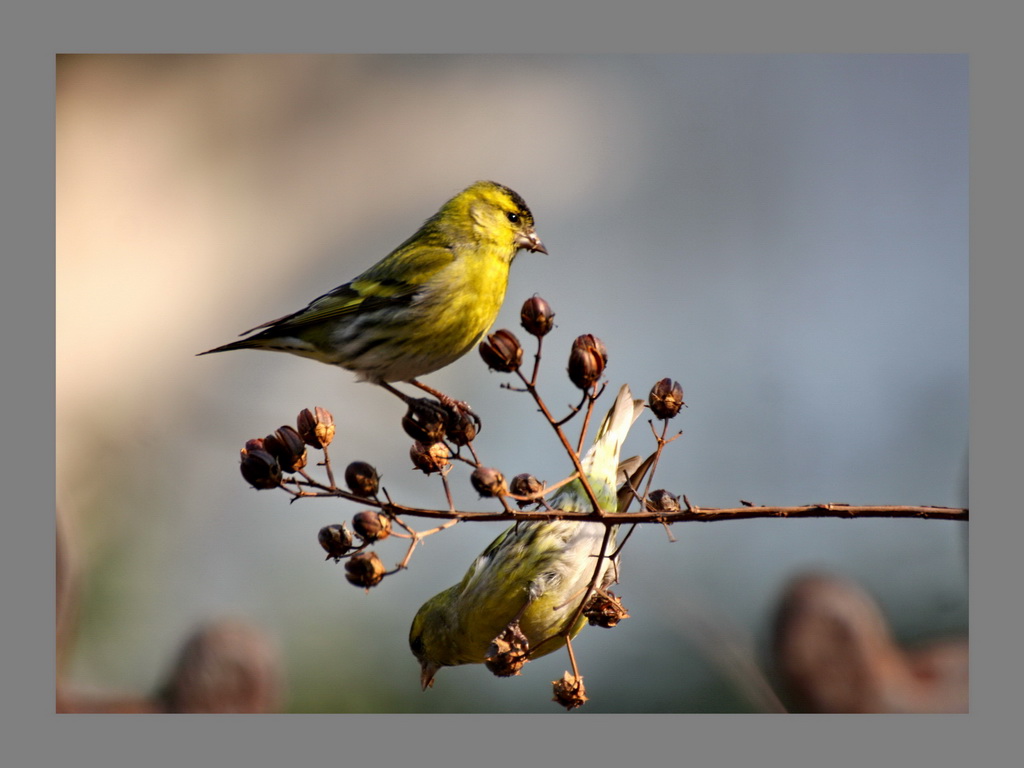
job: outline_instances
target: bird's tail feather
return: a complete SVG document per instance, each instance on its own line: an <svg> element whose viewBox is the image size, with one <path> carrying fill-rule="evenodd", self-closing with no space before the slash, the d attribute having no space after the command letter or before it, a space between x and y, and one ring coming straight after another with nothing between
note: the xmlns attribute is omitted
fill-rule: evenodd
<svg viewBox="0 0 1024 768"><path fill-rule="evenodd" d="M599 427L592 446L582 460L582 467L589 478L615 488L616 484L616 476L621 448L631 427L643 410L645 404L643 400L634 400L628 385L624 384L620 389L615 401Z"/></svg>

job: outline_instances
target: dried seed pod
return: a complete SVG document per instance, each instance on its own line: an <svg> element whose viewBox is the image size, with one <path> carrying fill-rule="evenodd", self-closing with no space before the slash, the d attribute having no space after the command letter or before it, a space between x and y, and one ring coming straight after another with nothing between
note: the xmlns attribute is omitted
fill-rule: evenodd
<svg viewBox="0 0 1024 768"><path fill-rule="evenodd" d="M324 408L316 406L315 413L306 408L300 412L297 421L297 430L306 444L317 449L322 449L331 443L335 434L335 427L332 414Z"/></svg>
<svg viewBox="0 0 1024 768"><path fill-rule="evenodd" d="M519 675L521 669L529 660L528 656L529 646L528 640L517 623L512 623L493 639L485 657L485 666L497 677L507 677Z"/></svg>
<svg viewBox="0 0 1024 768"><path fill-rule="evenodd" d="M353 461L347 467L344 474L346 484L353 494L363 497L372 497L377 494L379 487L379 476L375 468L367 462L361 461Z"/></svg>
<svg viewBox="0 0 1024 768"><path fill-rule="evenodd" d="M280 486L282 478L281 468L277 459L267 451L259 449L242 449L240 470L243 477L248 483L258 490L275 488Z"/></svg>
<svg viewBox="0 0 1024 768"><path fill-rule="evenodd" d="M501 472L493 468L479 467L471 474L471 482L473 486L482 497L499 497L507 493L507 486L504 478Z"/></svg>
<svg viewBox="0 0 1024 768"><path fill-rule="evenodd" d="M670 419L677 415L684 404L683 397L683 390L679 383L669 378L664 378L654 385L649 395L649 405L656 418L664 420Z"/></svg>
<svg viewBox="0 0 1024 768"><path fill-rule="evenodd" d="M549 304L537 294L525 301L521 309L521 324L527 332L539 338L545 336L553 327L554 314Z"/></svg>
<svg viewBox="0 0 1024 768"><path fill-rule="evenodd" d="M459 409L451 408L446 410L447 416L445 434L450 441L456 446L462 446L467 445L474 440L479 430L479 420Z"/></svg>
<svg viewBox="0 0 1024 768"><path fill-rule="evenodd" d="M544 488L544 484L534 476L526 473L515 475L510 484L510 491L513 495L520 496L531 496L540 493ZM530 501L516 500L520 510L531 503L536 503L539 499L535 499Z"/></svg>
<svg viewBox="0 0 1024 768"><path fill-rule="evenodd" d="M406 413L402 419L402 426L406 433L415 440L427 444L437 442L444 437L447 418L447 414L443 407L425 398L420 398L410 402Z"/></svg>
<svg viewBox="0 0 1024 768"><path fill-rule="evenodd" d="M516 336L511 332L505 329L501 329L490 335L478 346L482 358L491 369L503 372L511 372L517 370L521 365L523 350Z"/></svg>
<svg viewBox="0 0 1024 768"><path fill-rule="evenodd" d="M656 513L667 513L676 512L681 509L678 497L667 490L661 489L657 489L648 494L645 506L650 511Z"/></svg>
<svg viewBox="0 0 1024 768"><path fill-rule="evenodd" d="M287 472L295 472L305 467L307 462L307 453L304 441L296 429L288 425L284 425L272 434L265 437L263 441L265 450L277 458L283 470Z"/></svg>
<svg viewBox="0 0 1024 768"><path fill-rule="evenodd" d="M361 552L348 559L345 564L346 578L351 584L368 589L380 583L385 575L386 569L377 554L373 552Z"/></svg>
<svg viewBox="0 0 1024 768"><path fill-rule="evenodd" d="M388 537L391 532L391 521L386 515L373 511L363 511L353 516L353 527L356 534L365 541L370 542L379 541Z"/></svg>
<svg viewBox="0 0 1024 768"><path fill-rule="evenodd" d="M570 711L583 705L589 699L586 695L582 677L573 677L567 670L561 680L552 681L554 694L553 700Z"/></svg>
<svg viewBox="0 0 1024 768"><path fill-rule="evenodd" d="M630 616L624 608L619 598L609 591L601 593L595 593L586 604L582 614L587 618L590 625L596 625L607 628L614 627L622 620Z"/></svg>
<svg viewBox="0 0 1024 768"><path fill-rule="evenodd" d="M585 334L580 336L574 341L570 353L568 368L569 379L579 388L585 390L589 389L595 385L603 373L607 363L607 352L605 346L601 340L590 334Z"/></svg>
<svg viewBox="0 0 1024 768"><path fill-rule="evenodd" d="M427 444L415 441L410 449L410 457L415 467L426 474L442 472L449 466L449 460L450 452L446 444L442 442Z"/></svg>
<svg viewBox="0 0 1024 768"><path fill-rule="evenodd" d="M352 548L353 536L343 523L325 526L318 532L318 540L320 544L327 553L327 559L334 559L336 563Z"/></svg>

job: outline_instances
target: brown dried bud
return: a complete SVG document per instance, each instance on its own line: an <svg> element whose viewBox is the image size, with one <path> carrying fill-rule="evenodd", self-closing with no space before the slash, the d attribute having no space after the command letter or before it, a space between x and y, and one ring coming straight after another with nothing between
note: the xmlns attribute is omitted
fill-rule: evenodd
<svg viewBox="0 0 1024 768"><path fill-rule="evenodd" d="M554 314L549 304L539 296L535 295L525 301L521 309L521 324L527 332L539 338L543 337L552 330Z"/></svg>
<svg viewBox="0 0 1024 768"><path fill-rule="evenodd" d="M268 452L259 448L250 450L241 449L241 472L244 479L256 489L270 489L280 486L282 478L281 467L276 458Z"/></svg>
<svg viewBox="0 0 1024 768"><path fill-rule="evenodd" d="M552 681L554 695L552 700L570 711L583 705L589 699L586 695L582 677L572 677L569 672L565 672L561 680Z"/></svg>
<svg viewBox="0 0 1024 768"><path fill-rule="evenodd" d="M681 507L677 496L666 490L662 489L658 489L651 492L647 497L645 505L649 511L656 513L670 513L680 511Z"/></svg>
<svg viewBox="0 0 1024 768"><path fill-rule="evenodd" d="M455 446L462 446L467 445L475 439L479 429L479 420L459 409L452 408L447 410L447 416L445 434Z"/></svg>
<svg viewBox="0 0 1024 768"><path fill-rule="evenodd" d="M353 494L363 497L372 497L376 495L379 487L379 476L373 466L363 461L353 461L347 467L344 474L346 484Z"/></svg>
<svg viewBox="0 0 1024 768"><path fill-rule="evenodd" d="M427 444L439 441L444 437L447 415L444 408L430 400L425 398L419 398L410 402L406 413L403 417L401 424L406 433L415 440Z"/></svg>
<svg viewBox="0 0 1024 768"><path fill-rule="evenodd" d="M586 604L582 614L587 618L590 625L596 625L607 628L616 626L621 620L629 617L628 613L624 608L619 598L609 591L601 593L595 593Z"/></svg>
<svg viewBox="0 0 1024 768"><path fill-rule="evenodd" d="M332 559L336 562L353 547L353 536L343 523L325 526L319 530L318 537L319 543L327 553L327 559Z"/></svg>
<svg viewBox="0 0 1024 768"><path fill-rule="evenodd" d="M585 390L589 389L595 385L603 373L607 362L607 352L605 346L601 340L589 333L578 337L574 342L571 349L568 367L569 378L579 388Z"/></svg>
<svg viewBox="0 0 1024 768"><path fill-rule="evenodd" d="M244 447L245 451L261 450L265 450L263 438L255 438L253 439L247 440Z"/></svg>
<svg viewBox="0 0 1024 768"><path fill-rule="evenodd" d="M377 554L373 552L363 552L352 556L345 564L346 578L351 584L368 589L380 583L385 575L386 569Z"/></svg>
<svg viewBox="0 0 1024 768"><path fill-rule="evenodd" d="M410 449L410 457L416 468L427 474L442 472L449 464L450 451L445 443L437 442L426 445L416 440Z"/></svg>
<svg viewBox="0 0 1024 768"><path fill-rule="evenodd" d="M544 488L544 484L534 476L526 473L515 475L510 484L510 492L517 496L532 496L541 492ZM529 504L539 502L539 497L530 501L516 500L520 510Z"/></svg>
<svg viewBox="0 0 1024 768"><path fill-rule="evenodd" d="M295 472L305 467L307 462L307 456L305 443L295 428L285 424L272 434L265 437L263 441L265 450L277 458L284 472Z"/></svg>
<svg viewBox="0 0 1024 768"><path fill-rule="evenodd" d="M508 626L496 637L492 640L485 657L485 665L495 676L502 677L516 676L520 674L520 670L529 660L527 656L529 645L527 638L519 626L517 621Z"/></svg>
<svg viewBox="0 0 1024 768"><path fill-rule="evenodd" d="M677 415L684 404L683 397L683 390L679 383L669 378L664 378L655 384L649 395L649 405L656 418L664 420L670 419Z"/></svg>
<svg viewBox="0 0 1024 768"><path fill-rule="evenodd" d="M365 541L370 542L382 540L388 537L391 532L391 521L386 515L373 511L363 511L353 516L353 527L356 534Z"/></svg>
<svg viewBox="0 0 1024 768"><path fill-rule="evenodd" d="M516 336L511 332L505 329L501 329L490 335L478 346L481 356L490 369L503 372L511 372L517 370L521 365L523 350Z"/></svg>
<svg viewBox="0 0 1024 768"><path fill-rule="evenodd" d="M494 468L478 467L471 475L471 482L473 486L482 497L499 497L504 495L508 490L503 474Z"/></svg>
<svg viewBox="0 0 1024 768"><path fill-rule="evenodd" d="M315 414L308 409L304 409L299 415L297 421L298 432L306 444L317 449L322 449L331 443L335 434L335 428L332 414L325 409L318 406L315 409Z"/></svg>

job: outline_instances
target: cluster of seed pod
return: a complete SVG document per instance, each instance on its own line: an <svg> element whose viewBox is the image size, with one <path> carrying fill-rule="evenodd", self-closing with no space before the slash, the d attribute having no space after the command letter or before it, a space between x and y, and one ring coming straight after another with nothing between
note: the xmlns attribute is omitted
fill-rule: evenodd
<svg viewBox="0 0 1024 768"><path fill-rule="evenodd" d="M352 519L352 532L343 523L325 526L318 532L318 541L327 554L327 558L337 562L345 558L345 577L353 585L368 589L380 583L388 571L375 551L366 551L366 547L389 537L392 531L392 519L388 514L375 510L364 510L355 514ZM364 461L352 461L346 468L344 475L346 486L354 496L376 500L380 486L380 476L372 465Z"/></svg>
<svg viewBox="0 0 1024 768"><path fill-rule="evenodd" d="M591 334L585 334L576 338L571 347L567 369L570 380L580 389L586 391L595 388L601 377L608 362L607 349L601 340ZM523 357L523 348L515 334L506 329L501 329L489 335L479 346L481 357L492 370L503 372L514 372L521 368ZM554 314L549 304L542 298L535 295L523 304L520 315L521 323L526 331L541 340L554 326Z"/></svg>
<svg viewBox="0 0 1024 768"><path fill-rule="evenodd" d="M284 487L289 473L298 473L307 481L326 491L335 488L332 475L330 487L314 483L304 471L308 460L306 447L324 451L329 476L331 466L325 454L335 435L334 416L322 407L300 411L295 426L285 425L265 437L248 440L241 452L241 474L250 485L259 490ZM474 413L457 405L421 398L408 400L408 408L400 424L413 441L409 454L414 467L426 474L446 474L461 448L472 444L481 426ZM347 580L366 589L379 583L388 572L377 555L367 547L392 535L393 517L378 509L362 511L353 516L350 528L343 523L324 526L318 533L319 544L336 563L344 559ZM532 504L542 505L545 484L530 474L518 474L509 483L499 470L480 465L475 456L470 481L477 494L486 498L514 497L520 509ZM592 402L600 392L599 386L609 359L604 343L591 333L578 336L571 345L567 367L569 378ZM503 372L519 372L523 362L524 350L514 332L499 328L479 344L480 355L491 369ZM650 391L648 404L655 418L666 421L676 416L684 405L681 385L667 377L657 382ZM523 329L538 340L538 360L541 340L554 328L554 312L544 299L535 295L522 304L520 318ZM377 501L380 477L373 465L359 460L348 465L343 476L350 495ZM679 498L665 490L655 490L644 497L644 508L650 512L670 512L679 510ZM589 620L609 626L618 620L621 606L596 605Z"/></svg>
<svg viewBox="0 0 1024 768"><path fill-rule="evenodd" d="M607 348L599 338L591 334L584 334L577 337L571 345L567 368L570 381L592 399L599 394L598 386L608 362ZM471 476L471 482L481 497L498 497L508 494L514 495L520 509L539 500L545 485L530 474L519 474L507 485L504 476L496 469L478 466ZM523 348L515 334L507 329L499 329L486 337L479 347L480 356L492 370L509 373L520 371L524 355ZM657 419L666 421L675 417L684 405L682 388L677 381L667 378L657 382L651 389L648 400L649 407ZM554 314L547 302L536 294L523 304L520 315L521 323L526 331L540 340L554 327ZM645 502L648 511L671 511L679 509L678 501L673 494L662 490L653 492Z"/></svg>
<svg viewBox="0 0 1024 768"><path fill-rule="evenodd" d="M335 429L333 417L326 409L317 406L313 412L305 408L299 415L295 426L285 425L263 438L249 439L241 451L241 472L246 481L259 490L281 487L284 472L298 472L306 466L307 460L306 445L322 451L333 440Z"/></svg>
<svg viewBox="0 0 1024 768"><path fill-rule="evenodd" d="M407 412L402 420L403 429L414 441L410 449L410 458L415 468L427 474L444 472L450 464L449 460L453 454L448 442L457 449L470 444L476 436L479 428L477 420L470 414L458 408L443 405L425 398L410 401Z"/></svg>
<svg viewBox="0 0 1024 768"><path fill-rule="evenodd" d="M285 473L301 473L308 463L307 447L323 451L332 443L336 430L332 414L321 406L311 410L306 408L298 414L295 427L285 425L265 437L248 440L241 452L240 469L244 479L257 490L282 487L286 479ZM325 526L318 532L318 541L327 554L327 559L346 560L346 578L355 585L368 588L380 583L387 570L375 552L364 551L368 545L386 538L391 534L392 521L388 515L373 509L354 514L351 531L344 523ZM349 492L358 497L376 499L379 489L379 475L373 466L363 461L353 461L346 468L344 476Z"/></svg>

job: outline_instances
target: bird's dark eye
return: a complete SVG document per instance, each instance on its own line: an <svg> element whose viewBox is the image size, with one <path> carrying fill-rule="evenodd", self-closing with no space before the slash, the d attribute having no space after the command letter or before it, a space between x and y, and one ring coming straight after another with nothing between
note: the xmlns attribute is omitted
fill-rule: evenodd
<svg viewBox="0 0 1024 768"><path fill-rule="evenodd" d="M511 223L519 223L520 219L520 215L515 212L507 212L506 215L508 219Z"/></svg>

